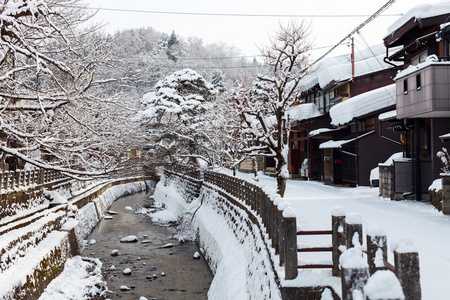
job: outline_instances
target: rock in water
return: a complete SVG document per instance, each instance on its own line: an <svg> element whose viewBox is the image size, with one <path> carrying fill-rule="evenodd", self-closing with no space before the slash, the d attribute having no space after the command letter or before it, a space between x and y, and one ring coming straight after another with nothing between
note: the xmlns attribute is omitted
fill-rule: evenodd
<svg viewBox="0 0 450 300"><path fill-rule="evenodd" d="M133 235L131 235L126 237L125 237L120 240L120 242L125 243L133 243L138 242L138 237Z"/></svg>
<svg viewBox="0 0 450 300"><path fill-rule="evenodd" d="M201 256L199 252L197 251L196 251L193 256L194 259L200 259Z"/></svg>
<svg viewBox="0 0 450 300"><path fill-rule="evenodd" d="M129 291L130 289L130 288L124 285L123 284L120 288L121 291Z"/></svg>
<svg viewBox="0 0 450 300"><path fill-rule="evenodd" d="M129 268L127 268L123 270L123 274L126 275L131 275L131 269Z"/></svg>
<svg viewBox="0 0 450 300"><path fill-rule="evenodd" d="M117 249L114 249L113 251L112 249L111 256L118 256L119 254L118 250Z"/></svg>
<svg viewBox="0 0 450 300"><path fill-rule="evenodd" d="M171 248L175 245L171 243L169 243L161 247L164 248Z"/></svg>

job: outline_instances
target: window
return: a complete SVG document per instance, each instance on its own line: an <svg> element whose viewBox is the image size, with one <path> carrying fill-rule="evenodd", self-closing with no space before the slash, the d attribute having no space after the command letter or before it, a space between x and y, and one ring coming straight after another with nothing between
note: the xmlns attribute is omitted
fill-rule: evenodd
<svg viewBox="0 0 450 300"><path fill-rule="evenodd" d="M406 78L403 82L403 86L404 94L407 94L408 92L408 82Z"/></svg>
<svg viewBox="0 0 450 300"><path fill-rule="evenodd" d="M417 55L413 57L412 56L411 63L412 65L416 65L420 63L425 62L426 59L428 55L428 51L426 50Z"/></svg>
<svg viewBox="0 0 450 300"><path fill-rule="evenodd" d="M365 127L366 131L376 130L375 129L375 118L370 118L365 121Z"/></svg>
<svg viewBox="0 0 450 300"><path fill-rule="evenodd" d="M419 75L416 75L416 89L419 90L421 89L421 74L417 74Z"/></svg>

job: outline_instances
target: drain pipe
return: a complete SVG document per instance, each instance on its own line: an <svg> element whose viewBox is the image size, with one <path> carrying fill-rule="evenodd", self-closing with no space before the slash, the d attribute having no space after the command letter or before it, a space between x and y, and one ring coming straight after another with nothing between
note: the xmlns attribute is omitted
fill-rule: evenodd
<svg viewBox="0 0 450 300"><path fill-rule="evenodd" d="M421 186L420 165L420 119L415 118L415 123L415 173L415 179L416 199L417 201L421 201Z"/></svg>
<svg viewBox="0 0 450 300"><path fill-rule="evenodd" d="M398 66L392 63L388 60L388 47L385 46L386 50L386 54L384 58L383 59L383 60L385 63L390 65L394 67L398 67Z"/></svg>
<svg viewBox="0 0 450 300"><path fill-rule="evenodd" d="M405 128L407 128L409 130L410 134L410 141L411 161L411 190L412 191L403 193L402 196L403 200L405 200L407 196L409 196L413 194L415 194L415 185L414 166L414 145L413 140L414 136L413 132L413 128L407 125L407 118L405 118L403 119Z"/></svg>

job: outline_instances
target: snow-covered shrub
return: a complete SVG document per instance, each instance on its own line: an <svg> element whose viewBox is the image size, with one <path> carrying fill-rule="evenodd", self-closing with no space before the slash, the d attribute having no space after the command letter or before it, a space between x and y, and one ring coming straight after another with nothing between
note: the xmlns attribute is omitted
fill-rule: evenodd
<svg viewBox="0 0 450 300"><path fill-rule="evenodd" d="M443 173L450 173L450 158L447 150L444 146L442 149L442 151L438 151L436 155L439 157L442 163L443 167L442 169Z"/></svg>

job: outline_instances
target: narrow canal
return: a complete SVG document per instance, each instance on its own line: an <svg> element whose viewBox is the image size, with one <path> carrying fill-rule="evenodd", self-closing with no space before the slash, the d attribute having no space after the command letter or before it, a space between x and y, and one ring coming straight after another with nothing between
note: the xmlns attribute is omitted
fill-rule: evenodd
<svg viewBox="0 0 450 300"><path fill-rule="evenodd" d="M141 297L158 300L165 299L175 300L180 299L207 299L207 293L213 277L211 272L203 257L197 260L193 258L194 253L199 250L195 242L179 243L172 238L174 228L157 226L151 223L149 217L135 213L129 209L137 204L142 206L150 202L148 194L143 193L120 198L115 201L109 210L118 214L111 215L113 219L103 219L88 237L89 244L82 254L84 256L99 258L103 264L103 272L109 291L106 298L113 299L130 299L137 300ZM131 243L122 243L121 239L129 236L136 236L139 241ZM118 251L118 256L111 255L114 249ZM132 271L127 276L123 271L127 269ZM130 290L125 290L126 286Z"/></svg>

